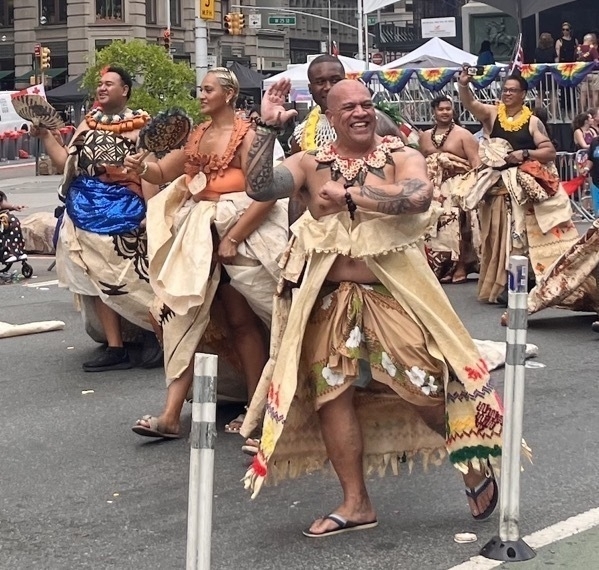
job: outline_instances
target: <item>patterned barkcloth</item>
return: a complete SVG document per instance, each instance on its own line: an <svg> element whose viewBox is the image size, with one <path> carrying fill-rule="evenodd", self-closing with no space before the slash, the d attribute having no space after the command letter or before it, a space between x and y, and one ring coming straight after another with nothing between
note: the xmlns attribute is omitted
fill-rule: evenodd
<svg viewBox="0 0 599 570"><path fill-rule="evenodd" d="M355 380L363 385L364 374L357 375L358 359L369 360L374 381L359 390L357 414L364 434L365 472L397 472L401 459L440 462L447 453L454 466L465 472L470 461L477 469L496 462L501 453L502 405L493 387L485 363L429 267L420 245L423 237L437 221L438 209L432 207L427 214L392 216L359 210L353 223L346 211L316 220L307 212L291 229L294 235L282 260L282 283L275 301L270 356L241 430L247 437L263 421L260 449L244 480L255 497L265 481L294 477L323 467L327 459L316 411L318 406ZM337 287L328 301L326 278L338 254L363 260L383 286L366 287L343 283ZM420 419L417 409L444 404L445 440ZM282 284L298 282L302 283L293 292ZM324 320L325 314L333 315L334 324ZM333 343L329 351L319 339ZM390 320L395 320L394 328L388 329Z"/></svg>
<svg viewBox="0 0 599 570"><path fill-rule="evenodd" d="M425 240L428 262L438 279L452 278L462 252L467 273L478 272L479 264L480 234L477 212L465 210L452 202L447 181L453 177L462 175L470 170L469 162L453 154L444 152L430 154L426 159L428 174L434 186L433 200L438 203L443 210L436 227Z"/></svg>

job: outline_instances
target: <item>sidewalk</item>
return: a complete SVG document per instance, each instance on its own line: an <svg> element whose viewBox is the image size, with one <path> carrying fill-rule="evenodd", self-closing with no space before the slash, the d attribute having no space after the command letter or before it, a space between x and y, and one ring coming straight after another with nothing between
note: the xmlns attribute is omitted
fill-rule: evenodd
<svg viewBox="0 0 599 570"><path fill-rule="evenodd" d="M26 209L18 213L18 217L22 218L34 213L41 212L54 212L55 207L60 204L57 194L57 190L61 179L61 175L43 176L28 175L26 176L5 178L4 176L9 174L11 170L4 170L0 169L0 190L6 193L9 199L12 203L25 205Z"/></svg>

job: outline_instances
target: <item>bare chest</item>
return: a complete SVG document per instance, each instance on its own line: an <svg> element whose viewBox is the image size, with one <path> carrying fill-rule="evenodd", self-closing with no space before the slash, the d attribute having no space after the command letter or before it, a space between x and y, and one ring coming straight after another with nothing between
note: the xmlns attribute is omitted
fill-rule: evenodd
<svg viewBox="0 0 599 570"><path fill-rule="evenodd" d="M453 130L448 134L446 133L438 133L434 134L431 132L426 133L420 151L426 156L440 152L446 152L460 157L465 159L467 158L460 133Z"/></svg>

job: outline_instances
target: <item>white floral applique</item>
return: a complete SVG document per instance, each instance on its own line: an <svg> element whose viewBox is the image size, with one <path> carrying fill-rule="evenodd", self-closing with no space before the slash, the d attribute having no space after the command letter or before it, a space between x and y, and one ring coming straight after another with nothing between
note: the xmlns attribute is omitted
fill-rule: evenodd
<svg viewBox="0 0 599 570"><path fill-rule="evenodd" d="M427 376L425 371L413 365L410 370L406 370L406 375L412 383L420 388L425 395L435 394L438 390L438 387L435 383L435 378L431 375Z"/></svg>
<svg viewBox="0 0 599 570"><path fill-rule="evenodd" d="M350 333L349 338L346 340L345 345L348 348L358 348L363 340L363 336L361 331L359 327L355 326Z"/></svg>
<svg viewBox="0 0 599 570"><path fill-rule="evenodd" d="M322 298L322 309L324 310L328 310L332 304L333 297L333 293L331 293Z"/></svg>
<svg viewBox="0 0 599 570"><path fill-rule="evenodd" d="M397 369L387 353L383 351L381 354L381 364L383 368L391 377L395 377L397 373Z"/></svg>
<svg viewBox="0 0 599 570"><path fill-rule="evenodd" d="M373 286L366 284L361 284L360 287L364 290L368 291L372 291L374 290Z"/></svg>
<svg viewBox="0 0 599 570"><path fill-rule="evenodd" d="M343 384L345 380L345 377L343 373L333 371L328 365L322 369L322 375L328 385L333 386L338 386Z"/></svg>

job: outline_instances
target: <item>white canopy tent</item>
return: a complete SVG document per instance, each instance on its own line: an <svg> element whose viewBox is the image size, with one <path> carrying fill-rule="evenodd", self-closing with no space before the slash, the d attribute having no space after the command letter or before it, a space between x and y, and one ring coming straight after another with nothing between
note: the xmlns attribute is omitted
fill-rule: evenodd
<svg viewBox="0 0 599 570"><path fill-rule="evenodd" d="M307 90L309 81L307 74L309 63L299 65L295 66L283 72L273 76L263 81L263 85L264 89L268 89L272 84L281 79L289 79L292 85L292 89L299 90ZM363 61L343 56L338 56L338 58L345 68L346 72L351 72L364 71L366 68L366 63ZM380 66L369 64L368 67L369 70L380 69Z"/></svg>
<svg viewBox="0 0 599 570"><path fill-rule="evenodd" d="M435 37L410 53L382 66L383 69L411 68L447 67L460 66L465 63L469 65L475 65L477 61L477 56L458 48L439 38ZM432 61L436 65L431 65Z"/></svg>

